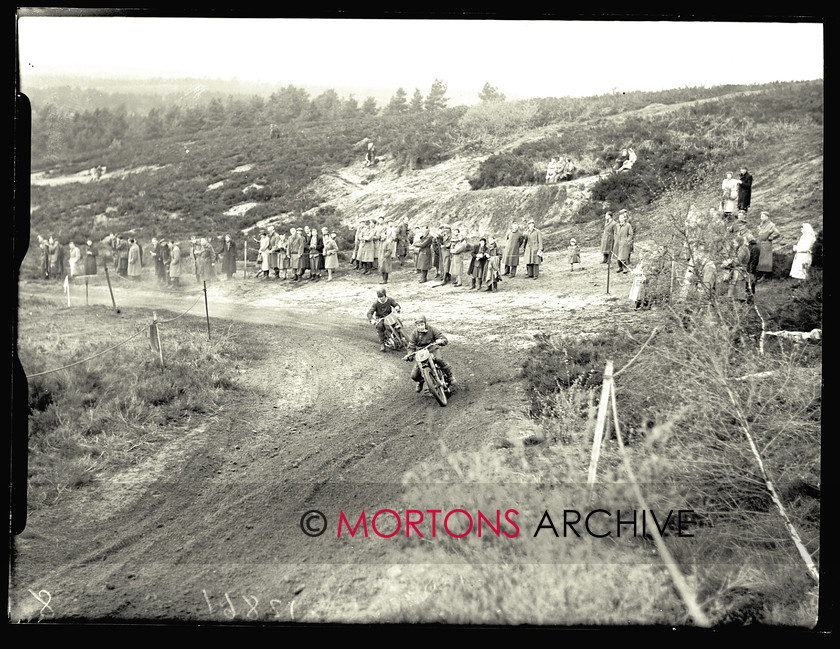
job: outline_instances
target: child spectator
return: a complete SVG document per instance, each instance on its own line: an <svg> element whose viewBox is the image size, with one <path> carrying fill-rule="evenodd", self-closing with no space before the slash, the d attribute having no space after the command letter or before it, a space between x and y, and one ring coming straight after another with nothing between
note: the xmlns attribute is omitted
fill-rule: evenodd
<svg viewBox="0 0 840 649"><path fill-rule="evenodd" d="M571 238L568 250L568 260L570 264L570 270L574 272L574 266L576 263L580 266L580 270L583 270L581 260L580 253L580 249L575 238Z"/></svg>

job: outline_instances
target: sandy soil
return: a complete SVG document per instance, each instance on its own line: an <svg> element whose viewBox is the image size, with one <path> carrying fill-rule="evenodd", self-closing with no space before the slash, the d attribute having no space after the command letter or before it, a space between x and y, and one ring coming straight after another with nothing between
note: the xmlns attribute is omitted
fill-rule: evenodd
<svg viewBox="0 0 840 649"><path fill-rule="evenodd" d="M439 459L447 452L476 450L534 433L518 368L538 333L585 333L605 322L639 322L646 314L633 311L627 297L631 277L612 275L610 296L605 291L605 269L596 252L583 252L584 271L570 272L561 253L548 253L539 279L505 278L496 294L419 282L412 268L395 269L387 289L402 305L406 322L421 311L450 337L445 356L453 365L459 386L445 409L428 393L416 394L408 375L411 367L395 353L382 354L365 312L374 299L379 277L362 275L343 266L331 283L243 279L241 265L237 278L212 285L208 291L212 329L228 329L263 348L266 354L240 375L241 399L227 411L211 419L184 424L182 434L131 471L103 476L51 507L32 512L25 531L15 539L10 586L10 621L79 620L226 622L316 621L357 622L446 619L446 611L435 612L431 592L460 576L453 565L420 565L406 549L384 539L335 538L337 512L401 508L404 476L426 460ZM117 305L126 312L139 306L180 314L201 294L198 284L189 284L179 293L159 291L148 278L136 286L116 277L114 288ZM314 508L328 514L328 533L313 539L301 532L302 513ZM67 304L59 285L24 280L19 293L54 298L57 312ZM103 276L89 287L89 303L111 305ZM203 299L185 316L204 326ZM84 289L77 283L70 298L83 309Z"/></svg>

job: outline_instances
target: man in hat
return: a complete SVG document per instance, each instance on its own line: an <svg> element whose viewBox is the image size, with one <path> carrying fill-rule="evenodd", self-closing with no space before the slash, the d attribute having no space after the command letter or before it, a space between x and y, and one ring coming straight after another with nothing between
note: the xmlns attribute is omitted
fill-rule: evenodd
<svg viewBox="0 0 840 649"><path fill-rule="evenodd" d="M377 296L376 300L367 312L367 318L376 329L378 334L380 345L380 351L385 353L386 349L385 343L386 339L385 325L383 319L393 312L399 313L401 308L398 302L393 298L387 296L385 287L380 287L376 292Z"/></svg>
<svg viewBox="0 0 840 649"><path fill-rule="evenodd" d="M434 344L439 348L448 345L448 339L433 326L428 325L425 315L420 314L415 321L415 329L409 337L408 349L409 353L406 358L408 362L413 361L414 353L419 349ZM443 359L439 353L435 353L435 364L443 373L450 390L455 385L451 365ZM422 391L424 382L419 364L415 364L410 377L416 384L415 389L418 393Z"/></svg>
<svg viewBox="0 0 840 649"><path fill-rule="evenodd" d="M448 284L451 280L451 265L452 259L451 255L452 233L450 226L443 224L438 235L440 250L440 272L443 277L443 284Z"/></svg>
<svg viewBox="0 0 840 649"><path fill-rule="evenodd" d="M428 272L432 265L432 245L433 239L428 226L424 226L421 230L420 237L414 244L417 249L417 267L421 274L420 283L425 283L428 278Z"/></svg>
<svg viewBox="0 0 840 649"><path fill-rule="evenodd" d="M519 231L519 223L513 222L506 236L506 242L501 263L504 267L504 276L515 277L518 264L519 266L520 250L525 238L523 234Z"/></svg>

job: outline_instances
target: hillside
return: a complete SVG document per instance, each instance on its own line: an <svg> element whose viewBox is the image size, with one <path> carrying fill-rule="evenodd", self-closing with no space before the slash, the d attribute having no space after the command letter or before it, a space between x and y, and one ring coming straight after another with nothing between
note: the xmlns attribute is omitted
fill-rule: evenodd
<svg viewBox="0 0 840 649"><path fill-rule="evenodd" d="M61 240L130 231L141 239L234 233L240 245L262 224L329 225L339 231L343 256L333 279L255 279L253 245L230 279L200 278L187 255L179 287L159 285L149 263L135 280L114 273L43 280L32 245L19 280L13 449L29 457L13 467L13 502L9 621L220 624L375 623L706 626L772 625L806 630L821 624L821 541L822 255L816 252L806 281L789 277L800 220L822 231L823 143L821 83L702 93L488 106L392 119L284 124L283 138L269 139L264 126L207 128L39 158L32 175L31 235L53 233ZM411 260L394 265L386 287L409 329L421 312L448 341L438 353L452 364L456 383L445 408L413 383L402 352L382 352L367 314L382 278L352 269L346 254L357 218L381 216L502 236L511 220L536 219L547 236L539 278L504 276L492 292L419 279ZM722 176L745 163L756 177L749 221L768 208L781 231L772 272L761 279L750 303L723 263L733 238L717 217L689 239L681 233L688 211L703 215L718 201ZM598 246L604 209L630 208L638 235L630 266L643 259L648 303L630 298L637 276L603 263ZM686 246L707 245L718 287L688 281ZM548 186L543 183L546 155L574 153L580 171L569 182ZM633 174L604 176L620 147L638 143L639 160ZM574 235L582 244L580 267L571 271L564 241ZM361 163L367 138L376 138L380 163L369 169ZM97 163L108 167L98 182L85 171ZM340 534L345 513L360 531ZM323 536L309 523L320 512Z"/></svg>

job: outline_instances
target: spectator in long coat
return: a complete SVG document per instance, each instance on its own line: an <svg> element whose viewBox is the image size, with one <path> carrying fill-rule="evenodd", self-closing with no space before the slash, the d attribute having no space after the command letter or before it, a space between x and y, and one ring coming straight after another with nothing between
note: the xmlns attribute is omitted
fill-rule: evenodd
<svg viewBox="0 0 840 649"><path fill-rule="evenodd" d="M451 256L452 232L448 225L442 225L438 236L440 260L440 265L439 270L443 277L443 284L451 282L451 265L452 261Z"/></svg>
<svg viewBox="0 0 840 649"><path fill-rule="evenodd" d="M732 172L727 172L726 177L722 183L722 211L726 219L729 220L735 212L737 208L739 189L738 179L733 178Z"/></svg>
<svg viewBox="0 0 840 649"><path fill-rule="evenodd" d="M624 213L620 213L618 219L618 223L615 229L613 252L618 261L618 273L630 273L629 264L629 260L634 244L634 232L632 226Z"/></svg>
<svg viewBox="0 0 840 649"><path fill-rule="evenodd" d="M198 255L199 273L199 280L201 283L215 280L215 269L216 253L206 238L201 238Z"/></svg>
<svg viewBox="0 0 840 649"><path fill-rule="evenodd" d="M123 277L128 277L128 268L130 244L128 240L118 237L117 241L118 269L118 274Z"/></svg>
<svg viewBox="0 0 840 649"><path fill-rule="evenodd" d="M384 237L387 227L384 221L384 217L378 217L374 227L373 241L374 245L374 266L378 267L378 263L380 256L382 238Z"/></svg>
<svg viewBox="0 0 840 649"><path fill-rule="evenodd" d="M50 275L49 243L41 235L37 235L39 251L39 257L40 273L42 278L48 279Z"/></svg>
<svg viewBox="0 0 840 649"><path fill-rule="evenodd" d="M323 251L324 259L324 267L328 274L327 281L332 281L332 271L338 268L338 245L335 239L328 234L328 230L325 226L322 230L324 245Z"/></svg>
<svg viewBox="0 0 840 649"><path fill-rule="evenodd" d="M297 228L292 243L290 244L292 252L292 261L296 260L296 265L293 265L295 272L293 280L298 281L302 280L309 262L307 246L303 228Z"/></svg>
<svg viewBox="0 0 840 649"><path fill-rule="evenodd" d="M360 265L359 254L361 243L361 238L360 236L364 228L364 221L360 221L355 231L354 242L354 246L351 258L351 262L355 270L360 270Z"/></svg>
<svg viewBox="0 0 840 649"><path fill-rule="evenodd" d="M201 246L196 236L192 235L190 239L190 256L193 266L193 271L197 282L200 283L200 272L199 255L201 251Z"/></svg>
<svg viewBox="0 0 840 649"><path fill-rule="evenodd" d="M303 271L309 270L310 279L312 276L310 250L311 230L308 225L302 229L303 243L303 252L300 259L301 269L301 279L303 276Z"/></svg>
<svg viewBox="0 0 840 649"><path fill-rule="evenodd" d="M298 275L299 251L299 241L296 228L292 227L289 232L286 238L286 253L288 257L288 266L293 270L293 279L297 279Z"/></svg>
<svg viewBox="0 0 840 649"><path fill-rule="evenodd" d="M451 273L453 280L453 286L457 287L462 286L462 278L464 274L464 255L467 254L468 246L467 240L461 233L459 229L454 229L452 236L452 242L450 246L452 260L451 265Z"/></svg>
<svg viewBox="0 0 840 649"><path fill-rule="evenodd" d="M180 286L181 268L181 252L180 245L172 239L170 242L171 250L170 267L169 271L170 281L173 288L176 288Z"/></svg>
<svg viewBox="0 0 840 649"><path fill-rule="evenodd" d="M487 286L485 292L497 291L497 283L501 281L500 272L500 261L498 245L494 237L488 237L486 256L487 262L485 268L484 280Z"/></svg>
<svg viewBox="0 0 840 649"><path fill-rule="evenodd" d="M506 240L502 258L500 264L504 266L504 276L515 277L520 258L520 251L525 239L524 235L519 230L519 224L515 222L511 224L511 228L506 235Z"/></svg>
<svg viewBox="0 0 840 649"><path fill-rule="evenodd" d="M738 181L738 210L748 211L751 201L751 189L753 182L753 177L748 171L746 167L740 167L740 177Z"/></svg>
<svg viewBox="0 0 840 649"><path fill-rule="evenodd" d="M68 245L69 251L69 274L70 278L75 277L81 269L80 265L81 257L81 250L77 247L73 241L70 241Z"/></svg>
<svg viewBox="0 0 840 649"><path fill-rule="evenodd" d="M470 265L468 272L471 276L471 289L476 289L481 290L486 270L488 260L487 245L487 241L485 237L481 237L476 245L473 246Z"/></svg>
<svg viewBox="0 0 840 649"><path fill-rule="evenodd" d="M375 248L374 238L375 236L375 227L372 220L368 219L361 229L360 236L360 245L358 259L363 269L363 274L367 275L372 271L373 267Z"/></svg>
<svg viewBox="0 0 840 649"><path fill-rule="evenodd" d="M431 260L431 268L435 268L435 273L434 277L437 278L440 273L440 241L437 233L432 234L432 242L430 247L432 255Z"/></svg>
<svg viewBox="0 0 840 649"><path fill-rule="evenodd" d="M163 283L164 279L164 267L161 252L161 245L157 238L153 238L151 242L150 254L154 261L155 271L155 275L157 283Z"/></svg>
<svg viewBox="0 0 840 649"><path fill-rule="evenodd" d="M259 246L258 251L259 271L257 275L258 278L268 278L270 274L270 238L267 232L261 231L259 234Z"/></svg>
<svg viewBox="0 0 840 649"><path fill-rule="evenodd" d="M392 271L393 257L395 250L396 240L395 242L396 230L386 230L383 234L380 243L379 260L378 258L379 269L382 279L382 284L388 284L389 275Z"/></svg>
<svg viewBox="0 0 840 649"><path fill-rule="evenodd" d="M91 239L87 239L84 257L84 275L97 275L97 263L96 259L97 255L97 251Z"/></svg>
<svg viewBox="0 0 840 649"><path fill-rule="evenodd" d="M535 279L539 278L539 267L542 261L543 239L541 232L535 228L534 220L530 220L527 225L525 248L523 255L523 259L526 265L527 277Z"/></svg>
<svg viewBox="0 0 840 649"><path fill-rule="evenodd" d="M813 247L816 241L816 235L811 225L807 223L803 223L801 229L801 236L797 243L793 248L795 254L790 272L791 277L801 280L807 279L812 260L812 253Z"/></svg>
<svg viewBox="0 0 840 649"><path fill-rule="evenodd" d="M284 280L288 279L288 271L291 267L291 262L290 255L288 251L288 242L291 235L280 235L278 244L279 248L279 254L278 252L280 267L283 271L283 275L282 279Z"/></svg>
<svg viewBox="0 0 840 649"><path fill-rule="evenodd" d="M762 211L760 217L760 222L757 229L757 241L760 251L760 256L756 271L759 277L763 275L772 273L773 269L773 248L774 242L780 238L781 234L776 225L770 220L768 212Z"/></svg>
<svg viewBox="0 0 840 649"><path fill-rule="evenodd" d="M230 234L226 234L219 255L221 259L222 270L225 274L227 280L231 280L236 271L236 245Z"/></svg>
<svg viewBox="0 0 840 649"><path fill-rule="evenodd" d="M136 281L140 278L142 270L140 248L135 239L131 238L128 243L130 244L128 255L127 270L127 276L131 279Z"/></svg>
<svg viewBox="0 0 840 649"><path fill-rule="evenodd" d="M600 250L603 256L601 263L610 263L610 256L613 250L615 237L615 231L617 224L611 212L607 212L605 216L605 222L602 233Z"/></svg>
<svg viewBox="0 0 840 649"><path fill-rule="evenodd" d="M162 240L160 244L160 253L164 268L163 269L163 281L164 285L168 285L170 281L171 248L171 245L166 240Z"/></svg>
<svg viewBox="0 0 840 649"><path fill-rule="evenodd" d="M424 226L421 231L420 238L415 244L417 251L417 267L420 271L421 275L420 284L427 281L428 272L431 267L432 257L432 252L431 248L433 239L428 226Z"/></svg>
<svg viewBox="0 0 840 649"><path fill-rule="evenodd" d="M310 271L310 280L320 280L321 272L323 268L323 238L314 227L310 232L309 243Z"/></svg>
<svg viewBox="0 0 840 649"><path fill-rule="evenodd" d="M402 267L405 257L407 256L409 247L409 224L406 218L398 227L397 237L396 256L399 260Z"/></svg>
<svg viewBox="0 0 840 649"><path fill-rule="evenodd" d="M50 257L50 276L54 279L60 279L64 277L64 248L59 241L51 236L48 240L48 246Z"/></svg>
<svg viewBox="0 0 840 649"><path fill-rule="evenodd" d="M274 277L279 279L280 261L279 249L280 235L276 231L275 226L269 225L267 229L267 234L269 239L268 248L268 267L274 271Z"/></svg>

